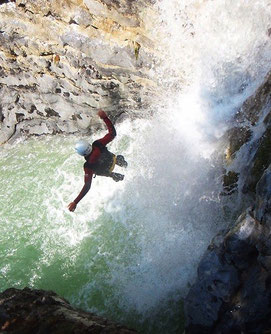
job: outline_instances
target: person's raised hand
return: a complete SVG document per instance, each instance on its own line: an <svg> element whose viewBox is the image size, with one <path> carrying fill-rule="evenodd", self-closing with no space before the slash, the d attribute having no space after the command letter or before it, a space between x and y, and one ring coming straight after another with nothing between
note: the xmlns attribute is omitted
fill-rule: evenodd
<svg viewBox="0 0 271 334"><path fill-rule="evenodd" d="M97 114L101 119L103 119L107 117L107 114L101 109L100 109Z"/></svg>
<svg viewBox="0 0 271 334"><path fill-rule="evenodd" d="M69 211L74 212L76 208L77 204L75 202L71 202L68 206Z"/></svg>

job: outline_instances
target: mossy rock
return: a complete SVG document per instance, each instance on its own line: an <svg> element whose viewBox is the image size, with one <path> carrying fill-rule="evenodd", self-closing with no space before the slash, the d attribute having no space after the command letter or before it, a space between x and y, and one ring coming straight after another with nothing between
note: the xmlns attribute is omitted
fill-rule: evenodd
<svg viewBox="0 0 271 334"><path fill-rule="evenodd" d="M229 144L226 151L226 158L227 162L231 162L232 159L234 159L235 155L244 144L249 141L252 135L252 132L250 128L246 126L241 126L243 127L234 127L229 130L228 130L227 134L229 142Z"/></svg>
<svg viewBox="0 0 271 334"><path fill-rule="evenodd" d="M241 123L247 121L249 121L251 125L255 125L258 122L261 112L264 108L266 106L270 103L271 99L271 70L267 75L263 83L257 90L255 94L254 94L245 101L239 111L236 115L236 120Z"/></svg>
<svg viewBox="0 0 271 334"><path fill-rule="evenodd" d="M250 170L244 186L243 188L243 192L245 193L250 191L251 192L255 192L257 184L266 169L267 169L271 162L271 125L265 132L263 136L260 138L258 148L255 154L252 162L252 166Z"/></svg>
<svg viewBox="0 0 271 334"><path fill-rule="evenodd" d="M238 185L237 183L239 178L239 173L237 173L233 171L229 171L228 173L223 176L223 187L224 191L220 194L223 196L230 195L236 191L237 191Z"/></svg>

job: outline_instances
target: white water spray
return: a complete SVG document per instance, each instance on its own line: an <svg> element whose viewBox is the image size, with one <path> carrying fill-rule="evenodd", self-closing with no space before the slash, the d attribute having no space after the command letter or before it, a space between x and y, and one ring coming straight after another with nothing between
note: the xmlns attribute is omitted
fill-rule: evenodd
<svg viewBox="0 0 271 334"><path fill-rule="evenodd" d="M110 179L97 177L93 182L91 190L78 206L76 213L71 215L65 207L79 192L83 183L83 161L71 153L76 139L58 138L46 139L46 143L35 141L10 149L9 153L1 152L1 158L10 168L1 165L4 177L0 186L11 194L9 201L2 193L2 245L5 245L1 273L6 280L5 287L27 285L52 289L67 297L77 305L136 326L138 322L146 320L148 324L146 332L174 332L171 322L171 313L180 313L175 304L186 294L189 285L194 279L198 261L212 237L224 224L219 201L220 183L220 170L213 163L211 157L216 139L220 136L238 107L259 83L269 68L271 53L270 38L268 34L271 11L268 1L187 1L163 0L156 4L160 13L160 19L155 28L160 42L159 67L153 67L152 74L162 87L163 95L152 105L153 116L145 120L127 121L117 125L118 136L109 148L114 152L124 154L129 164L124 182L115 183ZM154 329L155 315L160 313L166 314L166 320ZM19 161L22 167L14 172ZM15 266L23 262L23 269Z"/></svg>
<svg viewBox="0 0 271 334"><path fill-rule="evenodd" d="M269 68L271 44L268 33L271 11L267 1L263 2L243 3L232 1L221 1L215 4L211 1L159 1L158 6L161 14L162 38L160 49L161 54L160 67L154 69L154 74L159 78L165 93L157 103L158 109L155 113L155 118L148 121L139 121L132 135L132 151L127 155L130 165L127 177L127 184L121 186L104 210L111 214L114 221L120 221L130 230L136 225L141 232L137 241L141 253L136 255L135 265L130 267L128 278L120 267L115 268L115 283L119 285L125 300L125 305L145 314L159 304L171 294L184 295L187 290L187 283L193 281L196 265L209 240L223 224L223 220L219 205L220 177L219 170L214 171L210 156L214 148L214 141L220 136L237 109L261 81Z"/></svg>

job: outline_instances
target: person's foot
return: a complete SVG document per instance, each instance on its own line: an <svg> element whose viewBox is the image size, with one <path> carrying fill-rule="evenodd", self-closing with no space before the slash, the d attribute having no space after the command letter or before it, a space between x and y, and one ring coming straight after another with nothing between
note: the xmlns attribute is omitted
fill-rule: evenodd
<svg viewBox="0 0 271 334"><path fill-rule="evenodd" d="M116 160L116 164L121 167L127 168L128 164L125 160L123 156L122 155L118 155Z"/></svg>
<svg viewBox="0 0 271 334"><path fill-rule="evenodd" d="M121 167L127 168L128 164L124 159L123 166Z"/></svg>
<svg viewBox="0 0 271 334"><path fill-rule="evenodd" d="M112 179L116 182L121 181L124 179L124 175L117 173L111 173L111 175Z"/></svg>

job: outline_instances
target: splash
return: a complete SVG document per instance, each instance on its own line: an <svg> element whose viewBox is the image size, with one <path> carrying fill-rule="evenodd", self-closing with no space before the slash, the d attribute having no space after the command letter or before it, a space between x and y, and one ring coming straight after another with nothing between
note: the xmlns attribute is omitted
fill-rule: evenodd
<svg viewBox="0 0 271 334"><path fill-rule="evenodd" d="M127 121L117 125L118 136L109 148L114 152L124 154L129 164L124 182L116 183L110 179L97 177L93 182L91 191L80 203L75 214L68 213L66 206L79 192L83 183L82 161L73 152L74 137L62 137L34 139L16 146L1 148L1 192L1 288L29 286L54 290L70 300L76 305L128 324L144 332L161 333L179 331L182 325L179 319L180 300L186 293L195 276L197 264L212 237L225 223L220 205L220 168L212 159L217 138L223 134L228 123L240 105L259 83L267 71L271 60L270 39L268 33L271 11L268 1L243 2L230 0L224 1L158 1L156 5L160 15L157 32L160 43L158 60L152 70L152 76L161 84L162 92L159 100L154 100L150 113L146 113L146 119Z"/></svg>

